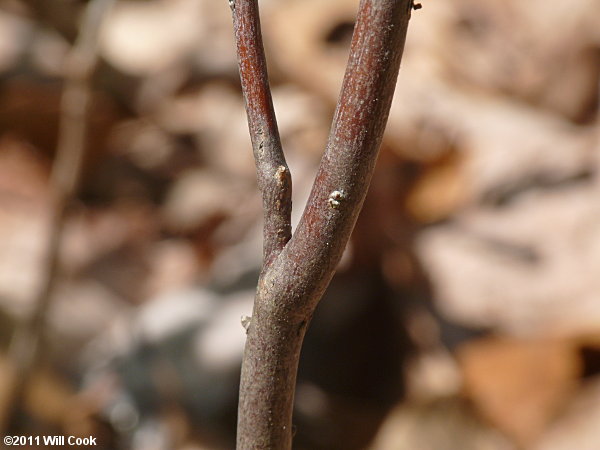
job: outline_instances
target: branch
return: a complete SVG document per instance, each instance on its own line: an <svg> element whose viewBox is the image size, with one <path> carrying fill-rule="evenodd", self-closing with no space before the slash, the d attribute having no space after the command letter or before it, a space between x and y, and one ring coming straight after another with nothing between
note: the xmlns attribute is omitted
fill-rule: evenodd
<svg viewBox="0 0 600 450"><path fill-rule="evenodd" d="M266 61L262 41L257 0L229 0L232 11L239 65L239 69L257 172L259 188L262 194L264 217L264 232L263 268L267 267L282 250L291 237L291 196L292 188L290 171L287 166L280 141L267 74Z"/></svg>
<svg viewBox="0 0 600 450"><path fill-rule="evenodd" d="M351 234L365 198L374 169L393 96L403 50L412 4L411 0L361 0L351 46L350 55L327 146L303 215L291 241L281 256L280 272L289 270L302 305L314 308L333 274ZM275 270L272 276L279 277Z"/></svg>
<svg viewBox="0 0 600 450"><path fill-rule="evenodd" d="M361 0L350 52L349 60L328 143L305 210L295 233L276 258L263 271L259 281L244 356L241 379L237 445L237 449L291 449L291 420L297 369L301 346L307 326L318 303L332 277L353 229L366 195L373 172L395 87L408 24L413 4L412 0ZM244 56L259 51L262 58L260 41L239 41L242 37L240 22L259 39L256 0L236 0L234 15L239 22L236 26L241 72L248 70ZM254 116L261 111L249 109L250 132L256 129L251 123L263 120L274 124L274 120ZM257 91L268 90L265 77ZM257 81L250 78L244 81L253 85Z"/></svg>
<svg viewBox="0 0 600 450"><path fill-rule="evenodd" d="M59 255L63 239L64 223L68 210L77 191L85 152L88 110L91 99L91 78L98 59L98 39L102 22L115 0L93 0L88 5L85 11L80 33L66 61L65 85L62 97L59 139L57 146L57 155L52 168L50 184L52 191L52 213L48 244L40 287L34 298L32 315L15 331L10 344L9 357L14 367L9 377L10 393L4 405L0 405L0 430L5 431L9 428L16 412L16 406L21 402L25 388L38 359L44 331L44 322L53 298L59 267Z"/></svg>

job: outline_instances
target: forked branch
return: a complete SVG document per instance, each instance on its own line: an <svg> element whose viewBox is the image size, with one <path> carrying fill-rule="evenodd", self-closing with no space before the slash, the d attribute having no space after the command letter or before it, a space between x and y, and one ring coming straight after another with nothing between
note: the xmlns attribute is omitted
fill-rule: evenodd
<svg viewBox="0 0 600 450"><path fill-rule="evenodd" d="M349 60L328 143L306 207L297 229L289 241L285 234L273 234L273 223L284 223L289 217L289 200L284 203L276 199L289 199L289 184L276 190L267 178L276 174L278 165L284 161L275 124L259 27L257 0L236 0L232 7L238 48L238 57L259 179L265 205L265 262L257 290L242 366L237 443L238 449L291 449L291 422L297 367L304 334L319 300L331 279L352 231L366 195L373 172L393 96L409 20L413 6L412 0L361 0L352 41Z"/></svg>

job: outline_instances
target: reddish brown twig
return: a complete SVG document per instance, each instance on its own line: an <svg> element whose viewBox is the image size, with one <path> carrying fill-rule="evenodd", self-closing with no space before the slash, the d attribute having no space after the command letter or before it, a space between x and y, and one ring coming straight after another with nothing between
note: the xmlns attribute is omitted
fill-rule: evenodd
<svg viewBox="0 0 600 450"><path fill-rule="evenodd" d="M328 143L304 213L296 231L280 253L268 258L259 281L244 356L241 379L237 445L238 449L291 449L291 419L297 368L302 343L306 329L318 302L331 279L357 219L369 186L393 95L413 2L409 0L361 0L352 42L350 56ZM262 168L260 143L264 137L258 133L265 129L271 133L270 140L275 132L258 20L257 0L235 0L233 7L242 85L247 103L250 127L260 179L266 172L272 174L276 164L283 160L278 142L269 160L271 173ZM280 204L269 204L263 184L262 188L265 201L265 238L270 237L268 216L280 212Z"/></svg>
<svg viewBox="0 0 600 450"><path fill-rule="evenodd" d="M233 15L241 82L245 101L250 133L257 170L258 183L263 199L264 223L264 236L263 267L267 267L283 248L291 237L291 194L292 190L291 177L282 149L268 81L265 56L262 41L257 1L236 0L230 2Z"/></svg>

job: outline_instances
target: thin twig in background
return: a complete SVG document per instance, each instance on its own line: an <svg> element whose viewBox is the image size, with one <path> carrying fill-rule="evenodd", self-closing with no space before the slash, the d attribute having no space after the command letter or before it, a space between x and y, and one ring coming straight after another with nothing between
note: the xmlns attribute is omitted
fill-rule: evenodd
<svg viewBox="0 0 600 450"><path fill-rule="evenodd" d="M260 32L257 0L231 0L242 86L247 104L249 125L258 169L259 182L265 203L265 258L258 286L243 360L239 401L237 449L290 449L292 439L292 412L298 362L304 335L315 309L331 279L352 231L366 195L373 172L395 87L408 24L413 4L412 0L361 0L353 37L349 60L328 143L306 207L297 229L286 245L284 239L271 243L266 241L273 239L273 223L284 223L288 216L288 203L277 203L278 199L287 198L289 188L259 181L264 177L276 177L276 165L283 161L278 140L266 157L264 152L265 128L270 132L265 142L271 144L276 131L268 85ZM277 252L283 242L283 250Z"/></svg>
<svg viewBox="0 0 600 450"><path fill-rule="evenodd" d="M66 61L65 82L61 105L61 117L56 157L51 171L50 186L52 193L52 206L48 245L46 252L43 274L39 289L34 299L32 314L15 331L9 349L9 361L13 366L6 398L0 406L0 430L5 431L11 427L22 402L26 385L35 367L41 350L45 319L53 298L60 264L60 252L64 235L64 222L70 206L77 192L85 151L88 112L91 99L91 80L98 58L98 43L102 23L115 0L92 0L86 8L79 35Z"/></svg>

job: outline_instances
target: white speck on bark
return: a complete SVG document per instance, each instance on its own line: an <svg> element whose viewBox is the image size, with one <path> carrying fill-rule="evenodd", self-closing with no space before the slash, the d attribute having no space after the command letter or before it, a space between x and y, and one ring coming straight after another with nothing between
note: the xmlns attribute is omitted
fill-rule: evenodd
<svg viewBox="0 0 600 450"><path fill-rule="evenodd" d="M241 323L247 334L251 323L252 318L251 316L243 315L241 318Z"/></svg>
<svg viewBox="0 0 600 450"><path fill-rule="evenodd" d="M283 185L285 179L285 175L287 170L286 166L280 165L277 169L275 173L275 177L279 185Z"/></svg>
<svg viewBox="0 0 600 450"><path fill-rule="evenodd" d="M345 194L343 190L336 190L332 192L331 193L327 201L330 207L336 209L341 205L341 201L345 198Z"/></svg>

